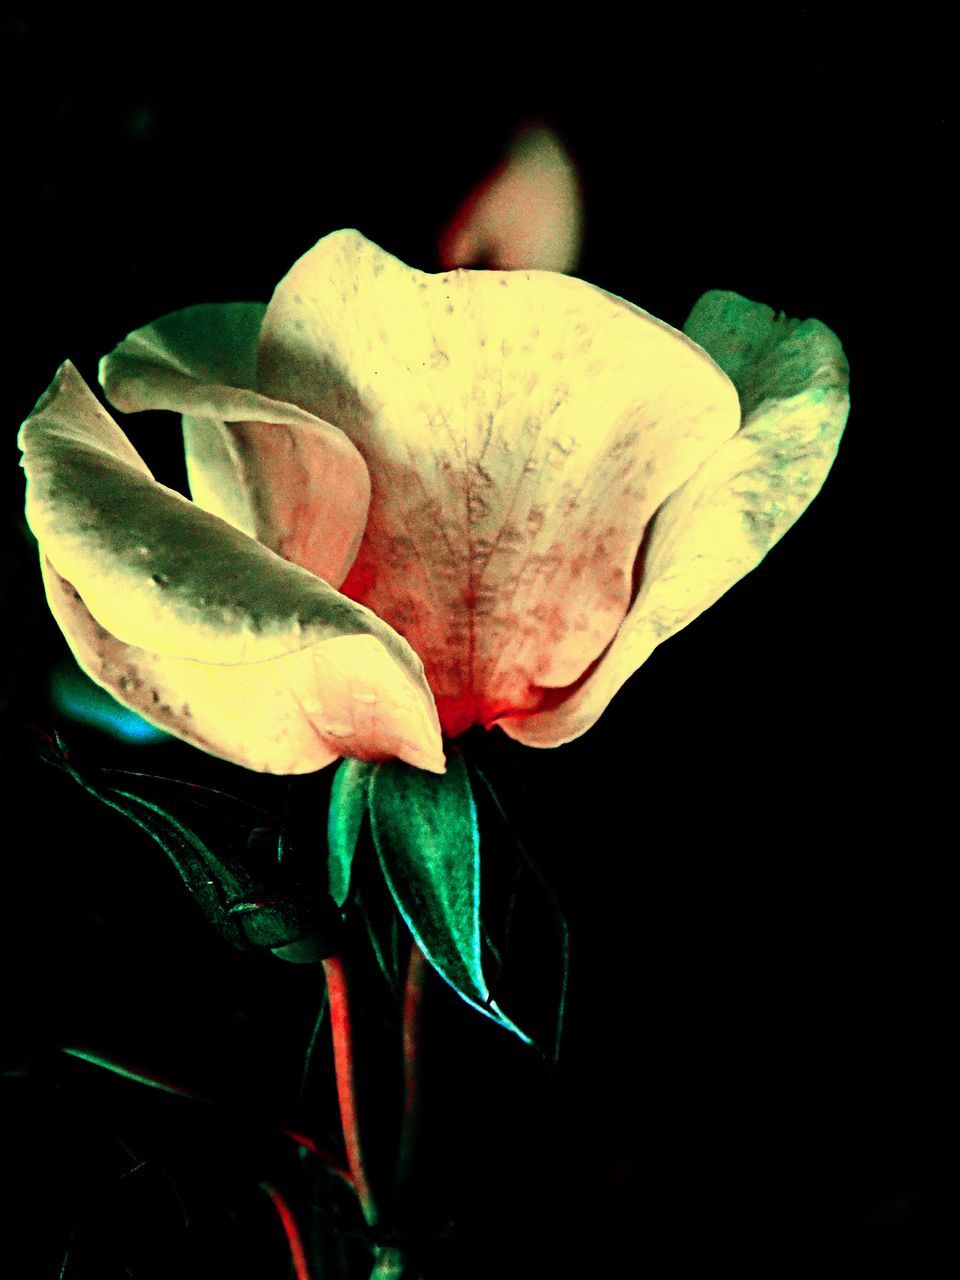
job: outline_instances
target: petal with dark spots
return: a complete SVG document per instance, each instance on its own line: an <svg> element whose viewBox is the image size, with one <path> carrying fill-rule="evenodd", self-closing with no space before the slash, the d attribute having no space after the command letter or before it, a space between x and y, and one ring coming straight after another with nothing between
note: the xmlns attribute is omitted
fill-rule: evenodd
<svg viewBox="0 0 960 1280"><path fill-rule="evenodd" d="M633 564L647 523L658 507L739 425L739 407L733 386L705 351L669 326L581 281L552 273L459 271L431 276L407 267L352 230L329 235L296 264L275 292L260 331L259 388L341 427L364 457L371 475L371 510L361 548L342 591L368 605L405 637L422 657L446 733L540 706L543 688L570 685L614 638L631 604Z"/></svg>
<svg viewBox="0 0 960 1280"><path fill-rule="evenodd" d="M72 366L67 363L20 431L27 482L27 518L40 546L50 605L83 670L116 698L162 728L221 757L265 772L296 773L317 769L342 754L364 759L400 758L440 773L444 768L436 710L419 658L402 638L366 608L155 481L123 433L99 405Z"/></svg>
<svg viewBox="0 0 960 1280"><path fill-rule="evenodd" d="M734 294L716 291L703 296L693 309L684 330L707 349L732 378L745 409L741 431L721 445L662 506L651 529L639 593L615 640L595 668L567 697L554 695L548 708L529 716L501 720L506 733L529 746L551 747L578 737L594 724L617 691L661 642L692 621L762 560L818 493L834 460L849 410L847 362L837 336L818 320L794 321Z"/></svg>

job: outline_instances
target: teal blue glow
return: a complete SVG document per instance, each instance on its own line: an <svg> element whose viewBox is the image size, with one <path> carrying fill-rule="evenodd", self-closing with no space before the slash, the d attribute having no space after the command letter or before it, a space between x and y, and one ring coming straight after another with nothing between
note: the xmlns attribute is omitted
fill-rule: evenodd
<svg viewBox="0 0 960 1280"><path fill-rule="evenodd" d="M462 754L451 750L445 775L428 773L395 759L378 763L372 772L368 802L373 838L385 882L401 916L430 965L466 1003L531 1045L533 1040L510 1020L490 997L482 971L480 915L480 838L472 787Z"/></svg>
<svg viewBox="0 0 960 1280"><path fill-rule="evenodd" d="M150 724L137 714L120 704L73 665L61 665L50 674L50 695L53 706L63 715L79 723L96 729L122 742L134 744L152 744L168 739L171 735Z"/></svg>

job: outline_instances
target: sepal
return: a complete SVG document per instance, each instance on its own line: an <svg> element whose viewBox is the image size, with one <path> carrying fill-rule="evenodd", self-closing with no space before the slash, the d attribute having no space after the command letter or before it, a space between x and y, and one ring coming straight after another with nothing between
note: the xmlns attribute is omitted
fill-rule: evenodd
<svg viewBox="0 0 960 1280"><path fill-rule="evenodd" d="M468 1004L531 1044L530 1038L503 1014L491 997L482 969L480 911L480 841L471 783L462 755L455 749L449 749L447 773L440 775L428 773L395 759L377 764L372 774L368 802L374 841L383 874L396 906L429 963Z"/></svg>
<svg viewBox="0 0 960 1280"><path fill-rule="evenodd" d="M369 788L374 766L368 762L345 757L333 777L329 806L327 830L328 838L328 879L330 896L341 910L345 905L350 893L353 861L364 816L367 808Z"/></svg>
<svg viewBox="0 0 960 1280"><path fill-rule="evenodd" d="M292 842L284 823L234 797L176 780L85 766L79 769L58 735L55 748L46 749L46 758L64 770L87 793L133 822L162 848L201 911L227 942L242 950L269 950L280 958L298 963L319 961L339 948L340 915L314 870L317 860ZM253 825L252 817L267 818L267 825ZM206 803L198 801L198 792L208 797Z"/></svg>

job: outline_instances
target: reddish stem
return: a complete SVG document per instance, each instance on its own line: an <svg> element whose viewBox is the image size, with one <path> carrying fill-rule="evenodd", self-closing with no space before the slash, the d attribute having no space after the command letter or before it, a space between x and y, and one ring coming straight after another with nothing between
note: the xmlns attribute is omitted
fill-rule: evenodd
<svg viewBox="0 0 960 1280"><path fill-rule="evenodd" d="M228 1104L197 1092L190 1088L165 1079L144 1068L75 1047L63 1047L61 1051L73 1058L106 1070L120 1077L168 1094L228 1111L234 1110ZM353 1189L352 1180L346 1170L342 1168L333 1153L319 1146L314 1139L296 1130L283 1128L279 1131L286 1137L309 1150L332 1173L344 1181ZM270 1121L263 1119L262 1123L274 1127Z"/></svg>
<svg viewBox="0 0 960 1280"><path fill-rule="evenodd" d="M289 1204L277 1188L271 1184L264 1182L259 1184L261 1188L270 1198L276 1210L285 1233L296 1277L296 1280L311 1280L311 1274L298 1225Z"/></svg>
<svg viewBox="0 0 960 1280"><path fill-rule="evenodd" d="M330 1009L336 1081L342 1128L349 1171L358 1195L365 1220L370 1227L375 1226L379 1219L379 1213L368 1177L359 1133L355 1059L347 979L342 957L330 956L323 960Z"/></svg>
<svg viewBox="0 0 960 1280"><path fill-rule="evenodd" d="M398 1154L394 1182L394 1193L399 1195L405 1190L411 1177L420 1130L422 1085L422 1033L424 986L428 965L420 948L414 940L411 945L405 984L403 1016L403 1107Z"/></svg>

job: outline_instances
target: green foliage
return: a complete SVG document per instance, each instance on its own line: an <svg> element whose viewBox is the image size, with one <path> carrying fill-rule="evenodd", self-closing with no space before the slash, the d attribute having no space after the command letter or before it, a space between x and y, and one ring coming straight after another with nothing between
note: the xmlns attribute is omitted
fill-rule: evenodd
<svg viewBox="0 0 960 1280"><path fill-rule="evenodd" d="M480 894L480 847L475 805L466 766L459 752L450 751L445 775L431 774L394 759L377 765L372 774L369 792L369 806L374 842L387 885L400 912L429 962L467 1003L530 1043L529 1038L499 1010L489 993L481 965Z"/></svg>
<svg viewBox="0 0 960 1280"><path fill-rule="evenodd" d="M486 928L494 922L484 919L484 941L496 960L501 975L506 967L511 949L513 920L520 897L527 896L522 890L532 887L535 902L546 905L559 945L559 987L551 1057L555 1066L558 1061L564 1028L570 969L570 940L567 920L555 892L516 833L490 780L480 768L471 763L470 769L483 785L506 837L513 843L515 859L510 887L505 893L501 887L502 908L498 928L499 949Z"/></svg>
<svg viewBox="0 0 960 1280"><path fill-rule="evenodd" d="M332 782L328 819L328 858L329 892L338 907L343 908L350 893L352 864L367 804L369 787L374 766L366 762L345 757L338 768Z"/></svg>
<svg viewBox="0 0 960 1280"><path fill-rule="evenodd" d="M309 873L315 859L288 855L282 828L238 824L230 810L255 811L235 798L217 793L215 836L202 838L192 816L189 824L176 815L175 809L196 809L196 793L207 791L175 780L87 767L79 769L58 736L55 751L49 746L44 753L49 762L61 768L92 797L127 818L156 842L176 869L185 887L209 920L227 941L241 949L269 949L286 960L310 963L332 953L338 943L339 919L315 873ZM119 777L136 780L137 791L112 784ZM149 794L162 787L171 797L161 805Z"/></svg>

